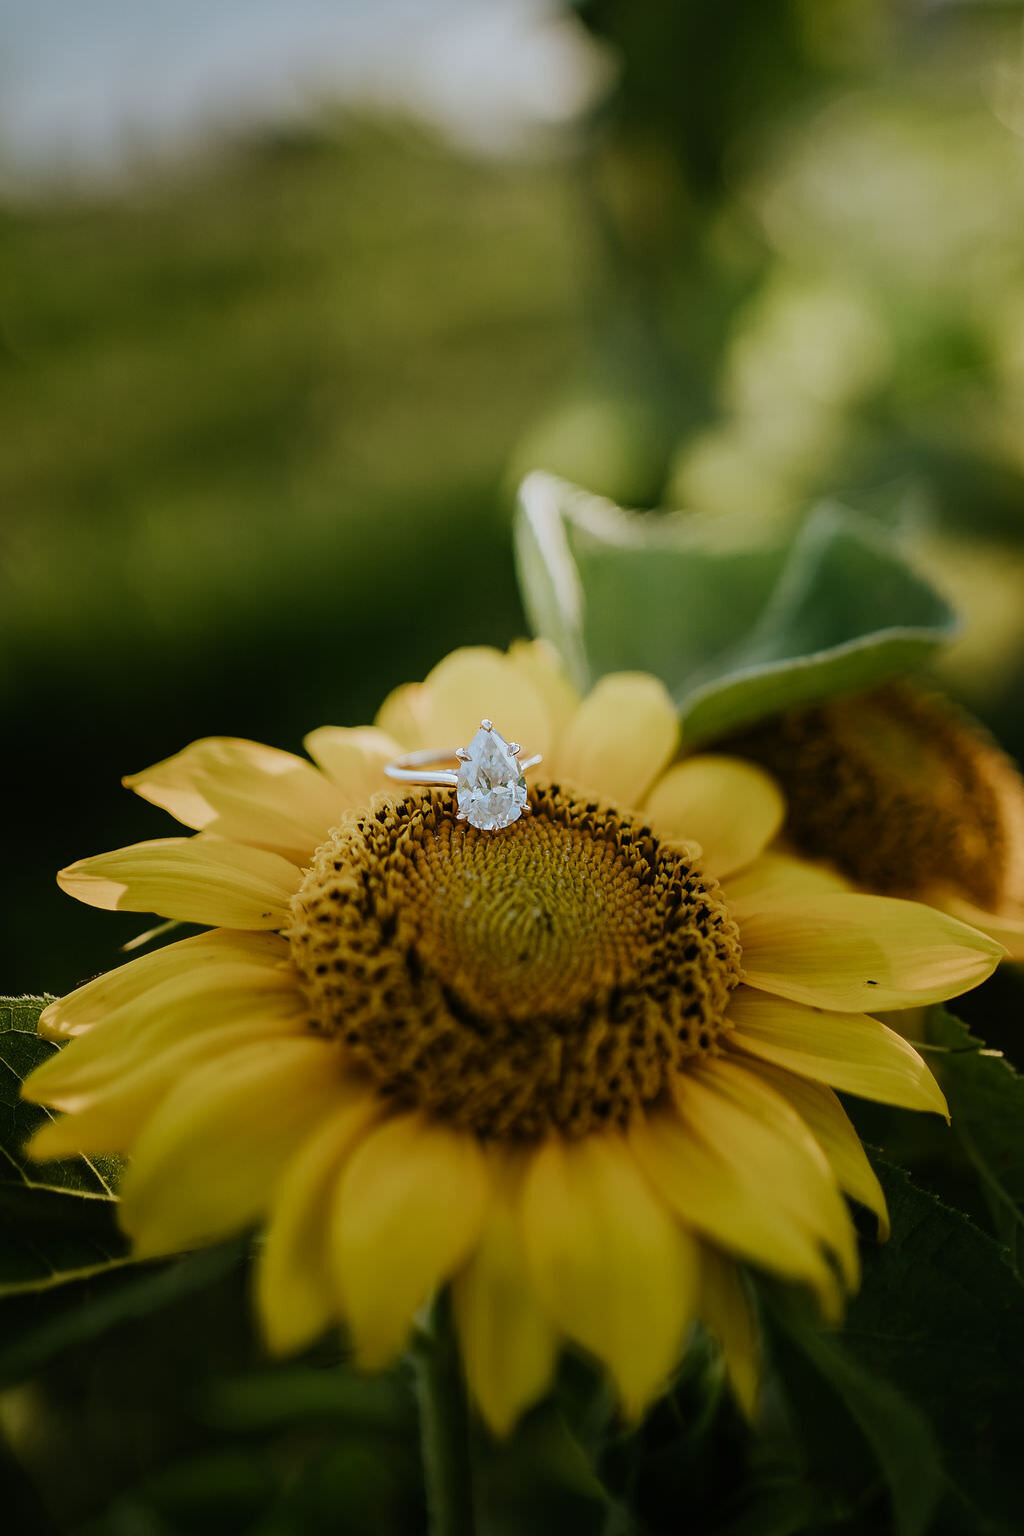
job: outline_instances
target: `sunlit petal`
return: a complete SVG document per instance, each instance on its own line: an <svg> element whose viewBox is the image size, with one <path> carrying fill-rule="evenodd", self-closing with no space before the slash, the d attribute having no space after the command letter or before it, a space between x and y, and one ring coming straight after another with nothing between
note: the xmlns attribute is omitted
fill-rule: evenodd
<svg viewBox="0 0 1024 1536"><path fill-rule="evenodd" d="M848 1012L910 1007L959 995L988 978L1006 952L986 935L920 903L867 895L825 893L811 899L768 902L739 916L745 979L753 987L814 1006Z"/></svg>

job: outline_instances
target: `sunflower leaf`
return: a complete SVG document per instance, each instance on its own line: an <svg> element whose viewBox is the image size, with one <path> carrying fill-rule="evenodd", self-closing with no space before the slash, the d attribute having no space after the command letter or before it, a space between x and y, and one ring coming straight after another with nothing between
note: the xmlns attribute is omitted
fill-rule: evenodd
<svg viewBox="0 0 1024 1536"><path fill-rule="evenodd" d="M880 1373L864 1369L837 1339L823 1331L802 1297L799 1302L787 1288L765 1285L762 1291L774 1341L773 1354L797 1420L796 1429L812 1467L815 1482L834 1488L835 1494L850 1513L856 1496L864 1498L875 1519L879 1518L878 1502L883 1491L887 1496L894 1536L925 1536L943 1488L937 1449L927 1418Z"/></svg>
<svg viewBox="0 0 1024 1536"><path fill-rule="evenodd" d="M38 1018L49 997L0 998L0 1297L21 1291L48 1288L125 1263L126 1245L116 1226L112 1162L84 1159L64 1163L33 1164L24 1156L24 1144L49 1112L22 1100L19 1093L26 1076L59 1048L37 1035Z"/></svg>
<svg viewBox="0 0 1024 1536"><path fill-rule="evenodd" d="M521 1421L511 1436L501 1441L478 1434L474 1440L474 1464L478 1479L477 1499L482 1529L500 1531L506 1536L557 1536L569 1530L580 1536L641 1536L624 1505L607 1491L598 1477L591 1458L554 1402L549 1399Z"/></svg>
<svg viewBox="0 0 1024 1536"><path fill-rule="evenodd" d="M980 1180L998 1236L1010 1252L1019 1273L1024 1269L1024 1079L1000 1052L991 1050L951 1013L939 1006L930 1010L927 1027L928 1042L943 1049L929 1059L942 1085L951 1111L953 1131Z"/></svg>
<svg viewBox="0 0 1024 1536"><path fill-rule="evenodd" d="M1019 1531L1020 1496L1015 1457L1023 1427L1016 1373L1006 1364L1024 1357L1024 1289L999 1246L970 1221L915 1185L905 1173L876 1158L874 1162L891 1212L893 1235L886 1245L864 1246L864 1283L851 1305L842 1337L826 1335L805 1315L782 1310L767 1291L769 1310L793 1350L807 1361L819 1384L809 1392L796 1375L799 1432L840 1446L843 1468L853 1453L830 1420L822 1384L843 1407L873 1454L888 1487L894 1530L905 1535L932 1529L929 1512L942 1497L935 1529L964 1536L1011 1536ZM780 1362L785 1387L792 1388L784 1352Z"/></svg>
<svg viewBox="0 0 1024 1536"><path fill-rule="evenodd" d="M963 1528L971 1532L1019 1533L1020 1491L1016 1457L1024 1425L1016 1372L1007 1364L1024 1358L1024 1289L999 1245L967 1218L916 1186L906 1173L874 1159L890 1210L894 1235L886 1245L864 1251L864 1286L849 1310L847 1343L859 1364L884 1376L927 1415L938 1441L951 1490L948 1502L962 1512Z"/></svg>
<svg viewBox="0 0 1024 1536"><path fill-rule="evenodd" d="M956 629L956 616L942 597L908 565L894 540L880 525L836 505L817 506L794 533L751 541L748 526L677 515L634 515L543 472L534 472L520 488L515 534L519 581L533 630L555 644L577 685L585 690L604 672L637 669L662 678L680 710L686 739L707 740L777 711L873 684L922 664Z"/></svg>
<svg viewBox="0 0 1024 1536"><path fill-rule="evenodd" d="M198 1299L224 1285L243 1272L244 1244L238 1239L166 1261L113 1265L81 1278L70 1277L58 1290L28 1289L0 1298L0 1388L21 1382L72 1351L87 1349L123 1328L149 1318L158 1318L174 1307L198 1309Z"/></svg>

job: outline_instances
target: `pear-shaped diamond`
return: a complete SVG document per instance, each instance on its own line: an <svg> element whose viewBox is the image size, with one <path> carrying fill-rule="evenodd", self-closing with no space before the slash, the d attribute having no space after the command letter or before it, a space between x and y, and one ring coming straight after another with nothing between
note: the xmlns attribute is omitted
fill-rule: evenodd
<svg viewBox="0 0 1024 1536"><path fill-rule="evenodd" d="M482 830L497 830L511 824L520 818L527 801L527 786L517 758L510 745L493 726L482 725L465 751L457 776L457 808L472 825Z"/></svg>

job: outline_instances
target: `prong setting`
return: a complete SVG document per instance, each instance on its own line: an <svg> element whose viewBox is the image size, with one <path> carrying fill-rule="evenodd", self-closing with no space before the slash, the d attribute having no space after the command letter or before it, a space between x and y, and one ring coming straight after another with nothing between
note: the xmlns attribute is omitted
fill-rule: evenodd
<svg viewBox="0 0 1024 1536"><path fill-rule="evenodd" d="M452 787L456 792L456 819L482 831L497 831L509 827L522 816L530 814L525 773L541 761L539 753L520 761L521 743L507 741L495 727L492 720L485 717L472 741L466 745L442 750L426 749L412 751L385 765L384 773L397 782ZM454 759L458 765L457 772L441 770L440 765Z"/></svg>

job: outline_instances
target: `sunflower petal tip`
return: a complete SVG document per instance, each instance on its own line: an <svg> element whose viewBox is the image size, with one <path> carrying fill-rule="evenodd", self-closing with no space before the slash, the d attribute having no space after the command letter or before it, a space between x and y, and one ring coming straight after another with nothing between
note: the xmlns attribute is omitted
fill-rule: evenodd
<svg viewBox="0 0 1024 1536"><path fill-rule="evenodd" d="M24 1156L34 1162L43 1162L52 1161L66 1155L65 1149L52 1150L53 1135L48 1135L57 1122L47 1121L27 1140L22 1149ZM22 1096L26 1096L23 1087Z"/></svg>
<svg viewBox="0 0 1024 1536"><path fill-rule="evenodd" d="M65 1039L65 1031L63 1019L63 1000L57 1000L42 1010L37 1021L37 1032L42 1038L56 1041Z"/></svg>
<svg viewBox="0 0 1024 1536"><path fill-rule="evenodd" d="M86 857L56 872L56 883L63 892L78 901L107 910L118 910L121 900L127 893L128 887L122 882L112 880L97 872L95 868L97 860Z"/></svg>
<svg viewBox="0 0 1024 1536"><path fill-rule="evenodd" d="M485 1402L479 1395L473 1394L474 1405L492 1437L496 1440L506 1440L514 1429L522 1410L511 1408L504 1404L499 1405L490 1401Z"/></svg>
<svg viewBox="0 0 1024 1536"><path fill-rule="evenodd" d="M118 1222L125 1235L130 1241L133 1259L142 1262L163 1258L182 1252L186 1246L172 1233L162 1230L156 1222L147 1223L142 1219L135 1220L126 1216L122 1205L118 1212Z"/></svg>
<svg viewBox="0 0 1024 1536"><path fill-rule="evenodd" d="M20 1084L18 1095L23 1101L34 1104L46 1102L40 1097L37 1079L42 1071L41 1067L31 1072L27 1078ZM38 1129L27 1144L31 1146L39 1135L41 1131L46 1129L45 1125Z"/></svg>
<svg viewBox="0 0 1024 1536"><path fill-rule="evenodd" d="M297 1337L295 1331L278 1320L272 1320L265 1310L260 1318L260 1336L266 1352L274 1359L284 1359L302 1349L310 1341Z"/></svg>
<svg viewBox="0 0 1024 1536"><path fill-rule="evenodd" d="M356 1340L354 1355L354 1363L357 1370L367 1374L377 1373L391 1366L401 1352L403 1341L395 1341L394 1337L365 1338Z"/></svg>
<svg viewBox="0 0 1024 1536"><path fill-rule="evenodd" d="M649 1391L641 1391L634 1388L627 1390L620 1380L618 1384L620 1418L627 1431L633 1431L639 1427L647 1410L657 1393Z"/></svg>

